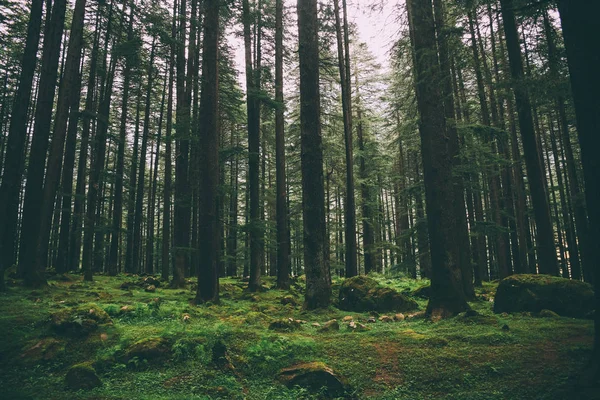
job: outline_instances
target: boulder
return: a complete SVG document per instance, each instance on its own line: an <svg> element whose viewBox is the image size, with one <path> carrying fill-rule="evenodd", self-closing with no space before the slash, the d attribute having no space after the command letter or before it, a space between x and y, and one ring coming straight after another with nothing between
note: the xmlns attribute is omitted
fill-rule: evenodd
<svg viewBox="0 0 600 400"><path fill-rule="evenodd" d="M398 313L394 315L393 319L398 322L406 320L405 319L405 315L401 313Z"/></svg>
<svg viewBox="0 0 600 400"><path fill-rule="evenodd" d="M545 275L534 275L525 274L508 276L499 283L496 293L494 308L494 313L514 312L538 313L545 309L550 310L561 316L580 318L585 318L594 307L594 293L591 285L579 281Z"/></svg>
<svg viewBox="0 0 600 400"><path fill-rule="evenodd" d="M384 316L379 317L379 321L381 322L385 322L390 323L388 322L392 322L395 320L391 317L386 315L382 315Z"/></svg>
<svg viewBox="0 0 600 400"><path fill-rule="evenodd" d="M349 389L346 380L325 364L320 362L312 362L299 364L291 367L282 369L279 373L279 380L289 388L297 386L307 390L310 394L317 395L321 398L334 398L345 397Z"/></svg>
<svg viewBox="0 0 600 400"><path fill-rule="evenodd" d="M39 363L41 361L50 361L65 350L65 343L55 338L49 337L33 341L26 346L25 346L21 355L21 359L24 363L29 364Z"/></svg>
<svg viewBox="0 0 600 400"><path fill-rule="evenodd" d="M153 293L156 292L156 286L152 285L150 285L145 288L145 292Z"/></svg>
<svg viewBox="0 0 600 400"><path fill-rule="evenodd" d="M396 311L402 312L418 309L417 303L393 289L381 286L373 279L363 276L356 276L345 280L340 289L339 296L339 308L344 310L361 312L370 311L377 311L381 312Z"/></svg>
<svg viewBox="0 0 600 400"><path fill-rule="evenodd" d="M295 298L291 295L287 295L283 297L282 297L280 301L282 305L287 305L289 304L293 306L297 306L298 304L298 303Z"/></svg>
<svg viewBox="0 0 600 400"><path fill-rule="evenodd" d="M301 321L292 319L292 318L277 320L271 322L268 329L280 332L289 332L297 330L301 328Z"/></svg>
<svg viewBox="0 0 600 400"><path fill-rule="evenodd" d="M111 319L106 312L94 304L89 304L73 308L69 308L55 313L51 315L51 327L58 333L65 336L80 337L86 336L97 329L100 325L112 323Z"/></svg>
<svg viewBox="0 0 600 400"><path fill-rule="evenodd" d="M332 320L326 322L319 330L321 332L326 332L339 331L339 324L337 320L336 319L332 319Z"/></svg>
<svg viewBox="0 0 600 400"><path fill-rule="evenodd" d="M155 361L162 361L169 358L171 354L171 347L167 339L160 337L152 337L148 338L142 339L134 343L126 349L122 362L128 362L136 357L140 360Z"/></svg>
<svg viewBox="0 0 600 400"><path fill-rule="evenodd" d="M68 388L74 390L88 390L103 385L95 370L89 363L83 363L72 366L68 371L65 378L65 381Z"/></svg>
<svg viewBox="0 0 600 400"><path fill-rule="evenodd" d="M558 318L559 316L558 314L552 311L547 309L540 310L539 317L546 318Z"/></svg>

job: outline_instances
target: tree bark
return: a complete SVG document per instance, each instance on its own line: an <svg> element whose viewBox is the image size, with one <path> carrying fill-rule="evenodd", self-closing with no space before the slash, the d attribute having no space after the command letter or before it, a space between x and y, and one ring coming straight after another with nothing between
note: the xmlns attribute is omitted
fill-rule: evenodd
<svg viewBox="0 0 600 400"><path fill-rule="evenodd" d="M304 308L309 309L327 307L330 303L331 289L328 263L325 257L325 248L327 244L325 236L325 217L323 167L323 154L321 130L319 74L319 54L317 4L317 0L297 0L298 20L300 83L300 121L301 143L301 163L303 196L304 254L304 264L306 275L306 290Z"/></svg>

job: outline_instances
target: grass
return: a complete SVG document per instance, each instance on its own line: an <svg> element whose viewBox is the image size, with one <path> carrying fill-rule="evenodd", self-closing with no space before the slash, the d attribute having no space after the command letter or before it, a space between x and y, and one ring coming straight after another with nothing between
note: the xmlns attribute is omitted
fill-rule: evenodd
<svg viewBox="0 0 600 400"><path fill-rule="evenodd" d="M245 283L235 279L221 279L221 304L198 306L192 304L194 293L190 290L158 288L155 293L147 293L142 288L118 289L123 282L136 281L138 277L96 277L94 283L83 283L77 275L71 275L72 281L51 280L48 289L32 291L16 285L0 296L0 398L6 399L293 399L318 397L300 389L288 389L276 380L279 369L301 362L322 361L348 380L355 398L392 399L591 399L600 398L580 380L592 347L593 325L591 321L565 318L539 318L526 315L494 315L491 301L481 300L471 303L479 316L454 318L434 323L417 317L400 322L366 324L369 313L348 313L334 307L310 313L302 309L302 284L299 280L290 291L270 290L251 295L244 292ZM58 334L50 327L50 315L71 308L95 306L105 311L113 321L84 337L72 337ZM104 383L93 390L73 392L65 387L65 376L68 368L78 363L91 363ZM168 351L166 357L156 360L124 356L134 343L147 338L164 338ZM343 322L338 332L320 332L312 325L348 315L369 326L368 332L351 332ZM428 282L376 276L380 284L408 293ZM298 330L287 332L268 330L271 321L288 318L306 321ZM495 285L487 282L477 293L494 297ZM281 303L284 296L292 296L297 305ZM224 358L218 358L216 349L226 349ZM427 300L415 297L422 310ZM271 278L264 278L266 286L273 286ZM334 294L338 292L340 281L335 281Z"/></svg>

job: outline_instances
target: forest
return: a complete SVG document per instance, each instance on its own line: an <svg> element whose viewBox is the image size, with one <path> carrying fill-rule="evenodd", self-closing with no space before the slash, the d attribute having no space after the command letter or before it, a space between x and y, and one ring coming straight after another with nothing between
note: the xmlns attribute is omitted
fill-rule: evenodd
<svg viewBox="0 0 600 400"><path fill-rule="evenodd" d="M599 0L0 0L0 399L459 399L600 399L600 163L592 150L600 148L600 41L597 26Z"/></svg>

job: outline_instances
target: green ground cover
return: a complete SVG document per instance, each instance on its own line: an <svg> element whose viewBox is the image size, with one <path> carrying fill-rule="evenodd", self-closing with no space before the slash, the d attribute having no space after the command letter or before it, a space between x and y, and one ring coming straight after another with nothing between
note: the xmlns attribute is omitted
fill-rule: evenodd
<svg viewBox="0 0 600 400"><path fill-rule="evenodd" d="M191 289L170 289L159 286L155 292L146 292L142 286L119 287L125 282L139 283L142 278L133 276L96 277L94 283L82 283L78 275L69 275L70 280L54 279L46 289L32 291L16 285L0 296L0 399L292 399L321 397L300 388L287 389L277 378L280 369L304 362L323 362L347 380L351 397L381 399L596 399L600 395L580 378L592 348L593 325L590 320L559 317L544 318L526 313L512 315L492 313L495 284L487 284L478 291L478 301L470 303L479 315L458 317L433 323L417 315L402 321L380 322L378 317L395 313L379 313L376 324L367 322L373 314L342 311L334 306L311 313L302 309L303 282L298 278L289 292L272 289L274 282L266 277L265 291L255 294L245 293L245 283L235 279L221 279L221 303L195 306ZM75 364L82 375L92 368L103 383L99 387L76 390L67 387L66 375ZM378 283L409 294L428 282L377 276ZM349 316L368 327L365 331L351 330L342 319ZM289 318L301 322L276 330L268 329L273 321L285 321ZM341 329L323 332L317 326L336 318ZM425 310L427 299L413 295L421 310ZM338 294L341 281L335 281L334 296Z"/></svg>

